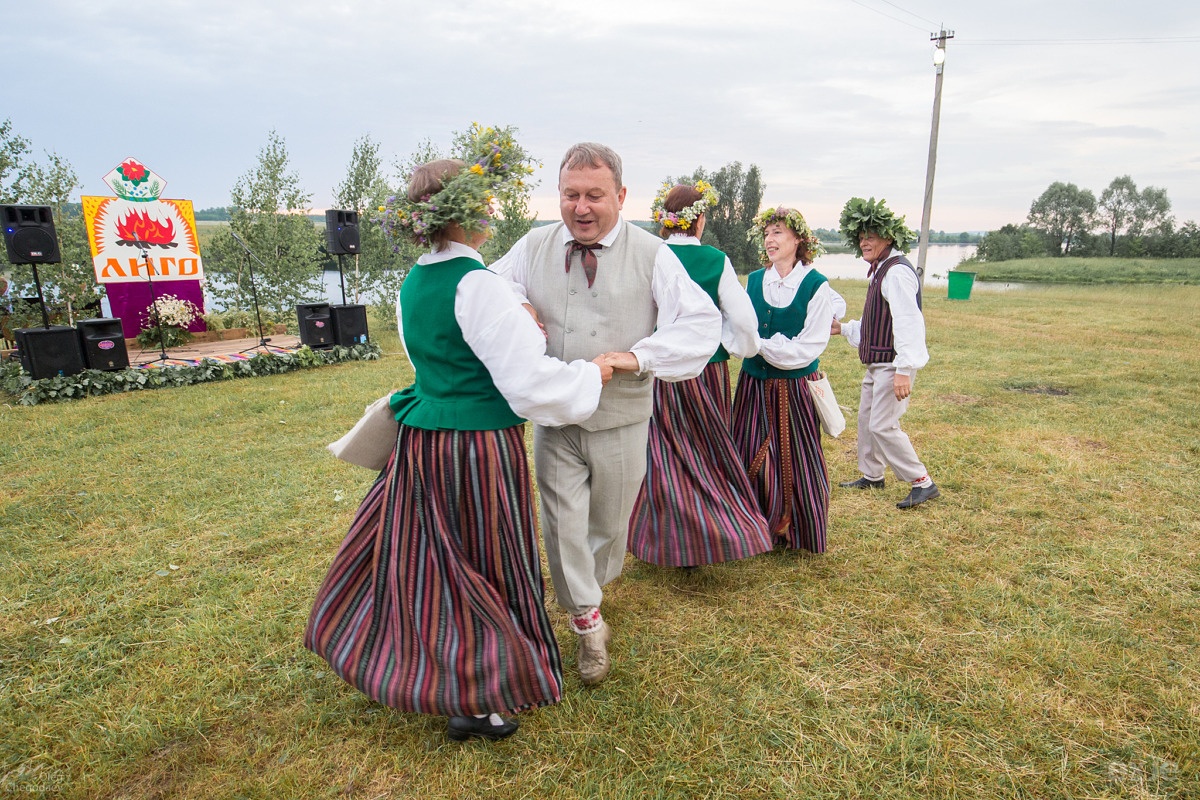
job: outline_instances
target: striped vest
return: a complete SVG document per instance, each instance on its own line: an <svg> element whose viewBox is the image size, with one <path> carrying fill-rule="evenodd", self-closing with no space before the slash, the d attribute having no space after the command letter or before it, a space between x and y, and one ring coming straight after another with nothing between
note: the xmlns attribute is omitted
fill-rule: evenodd
<svg viewBox="0 0 1200 800"><path fill-rule="evenodd" d="M706 245L668 245L682 263L690 277L705 291L719 310L720 306L718 293L720 281L723 274L726 257L722 251ZM708 362L713 363L728 361L729 355L723 345L719 345L717 350Z"/></svg>
<svg viewBox="0 0 1200 800"><path fill-rule="evenodd" d="M759 324L757 334L759 338L768 339L777 333L782 333L791 338L803 331L807 316L807 307L819 287L826 282L826 278L814 269L809 271L802 281L791 304L784 308L776 308L765 301L763 290L764 268L750 274L747 283L747 291L754 306ZM819 358L801 369L787 370L771 366L760 354L743 361L742 371L760 379L782 378L793 379L803 377L820 370Z"/></svg>
<svg viewBox="0 0 1200 800"><path fill-rule="evenodd" d="M414 368L415 380L411 386L393 395L390 404L397 420L410 427L428 430L498 430L520 424L525 421L515 414L498 390L486 368L466 343L454 315L454 300L458 284L469 272L487 268L473 258L459 257L435 264L415 265L407 274L400 290L402 326L407 335L405 343Z"/></svg>
<svg viewBox="0 0 1200 800"><path fill-rule="evenodd" d="M916 270L903 254L895 254L879 263L871 275L861 322L859 352L860 361L865 364L882 363L892 363L896 357L894 345L893 321L889 305L882 295L882 282L889 270L896 264L902 264L916 274ZM918 280L917 302L919 309L922 305L922 296Z"/></svg>
<svg viewBox="0 0 1200 800"><path fill-rule="evenodd" d="M623 222L613 244L596 251L598 266L593 287L589 287L578 255L572 257L571 270L566 272L562 222L533 229L526 236L531 269L525 292L547 330L547 354L568 362L578 359L590 360L606 352L624 352L654 331L657 315L652 283L658 249L666 246L660 239L631 223ZM579 426L590 431L604 430L650 419L653 406L652 377L620 372L602 388L598 410Z"/></svg>

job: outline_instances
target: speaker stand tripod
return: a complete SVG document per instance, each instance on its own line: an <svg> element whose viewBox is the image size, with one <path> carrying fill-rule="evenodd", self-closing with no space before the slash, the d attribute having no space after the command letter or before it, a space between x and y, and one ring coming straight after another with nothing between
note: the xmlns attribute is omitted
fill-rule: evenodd
<svg viewBox="0 0 1200 800"><path fill-rule="evenodd" d="M160 355L148 361L138 364L139 367L157 363L164 363L169 359L167 355L163 330L160 313L157 304L157 295L152 276L154 269L149 258L149 243L141 241L135 241L131 243L139 249L146 271L146 276L150 291L152 301L150 306L160 347Z"/></svg>
<svg viewBox="0 0 1200 800"><path fill-rule="evenodd" d="M342 305L346 305L346 297L345 292L343 262L344 254L340 253L338 255L338 261L339 279L342 302Z"/></svg>
<svg viewBox="0 0 1200 800"><path fill-rule="evenodd" d="M265 264L255 256L247 244L237 234L231 230L231 235L241 246L247 254L247 263L252 293L252 299L255 310L259 340L257 344L238 353L243 354L260 349L267 353L272 352L268 344L271 340L263 335L263 328L261 316L261 311L257 294L256 281L252 261L257 261L259 265L265 268Z"/></svg>

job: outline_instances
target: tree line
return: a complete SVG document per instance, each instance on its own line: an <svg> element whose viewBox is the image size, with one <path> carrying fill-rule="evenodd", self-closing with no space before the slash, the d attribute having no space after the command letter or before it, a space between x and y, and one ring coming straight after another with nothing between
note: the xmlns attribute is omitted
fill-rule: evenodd
<svg viewBox="0 0 1200 800"><path fill-rule="evenodd" d="M1054 182L1033 202L1025 223L1006 225L982 236L975 258L991 262L1027 258L1068 256L1089 257L1145 257L1168 258L1200 257L1200 229L1193 220L1176 227L1166 189L1149 185L1140 190L1129 175L1116 177L1097 197L1090 189L1082 189L1073 183Z"/></svg>

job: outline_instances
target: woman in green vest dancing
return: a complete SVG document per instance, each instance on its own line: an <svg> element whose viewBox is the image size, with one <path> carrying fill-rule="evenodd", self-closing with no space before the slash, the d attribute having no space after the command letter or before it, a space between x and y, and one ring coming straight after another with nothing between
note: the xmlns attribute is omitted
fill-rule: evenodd
<svg viewBox="0 0 1200 800"><path fill-rule="evenodd" d="M517 722L499 716L559 701L562 678L558 646L546 613L522 417L547 425L575 424L593 414L612 368L581 360L568 364L545 355L545 337L502 278L486 269L477 249L489 236L490 201L520 188L526 161L508 131L473 126L462 159L435 160L413 170L405 196L390 199L384 223L433 248L408 272L399 295L398 318L402 339L415 373L414 384L392 396L391 407L401 425L391 458L364 500L318 594L305 635L305 645L329 662L338 675L376 701L404 711L447 716L450 739L500 739L516 731Z"/></svg>
<svg viewBox="0 0 1200 800"><path fill-rule="evenodd" d="M733 407L734 437L773 535L788 548L820 553L825 551L830 483L820 441L820 424L814 402L804 382L818 378L819 357L829 342L831 323L838 308L843 315L845 303L829 286L826 278L810 266L821 249L818 240L798 211L781 207L768 209L757 216L750 236L758 241L765 268L750 274L746 287L757 314L759 353L743 362Z"/></svg>
<svg viewBox="0 0 1200 800"><path fill-rule="evenodd" d="M706 221L705 211L719 200L715 190L703 180L693 185L664 183L652 206L652 215L690 277L707 293L721 312L721 343L700 377L679 382L655 381L654 408L648 431L647 471L630 520L628 550L638 558L660 566L693 567L749 557L771 550L772 539L731 436L731 395L728 362L730 354L743 358L757 353L756 314L727 257L718 249L700 244Z"/></svg>

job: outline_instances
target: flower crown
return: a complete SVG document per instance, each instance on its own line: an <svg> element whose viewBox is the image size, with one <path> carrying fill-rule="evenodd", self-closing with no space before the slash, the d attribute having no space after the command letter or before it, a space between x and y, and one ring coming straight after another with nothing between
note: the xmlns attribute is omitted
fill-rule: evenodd
<svg viewBox="0 0 1200 800"><path fill-rule="evenodd" d="M771 263L765 249L764 241L766 228L773 223L781 223L795 234L801 241L801 251L807 251L814 258L827 252L798 210L782 207L772 207L761 212L755 217L751 228L747 234L747 239L757 244L761 264L765 266Z"/></svg>
<svg viewBox="0 0 1200 800"><path fill-rule="evenodd" d="M700 215L718 202L719 196L712 185L702 180L697 180L692 187L701 194L701 198L686 208L674 212L665 210L664 205L668 194L677 184L665 180L653 201L651 207L653 221L668 229L688 230ZM684 182L677 185L690 185Z"/></svg>
<svg viewBox="0 0 1200 800"><path fill-rule="evenodd" d="M892 240L899 251L907 253L912 243L917 238L915 233L907 227L903 216L898 217L886 206L884 198L877 201L873 197L868 201L858 197L854 197L847 201L840 215L840 230L848 246L852 247L858 256L863 256L858 237L865 232L872 232L884 239Z"/></svg>
<svg viewBox="0 0 1200 800"><path fill-rule="evenodd" d="M515 128L485 127L473 122L468 130L454 135L451 157L464 161L467 166L454 175L443 179L441 191L414 201L408 199L407 186L415 169L428 160L436 160L437 156L426 152L416 156L399 192L378 209L380 215L376 220L392 242L394 251L398 251L397 237L407 237L422 245L429 245L433 234L456 222L468 233L487 229L491 223L493 203L527 198L532 187L524 180L540 162L532 158L514 139Z"/></svg>

